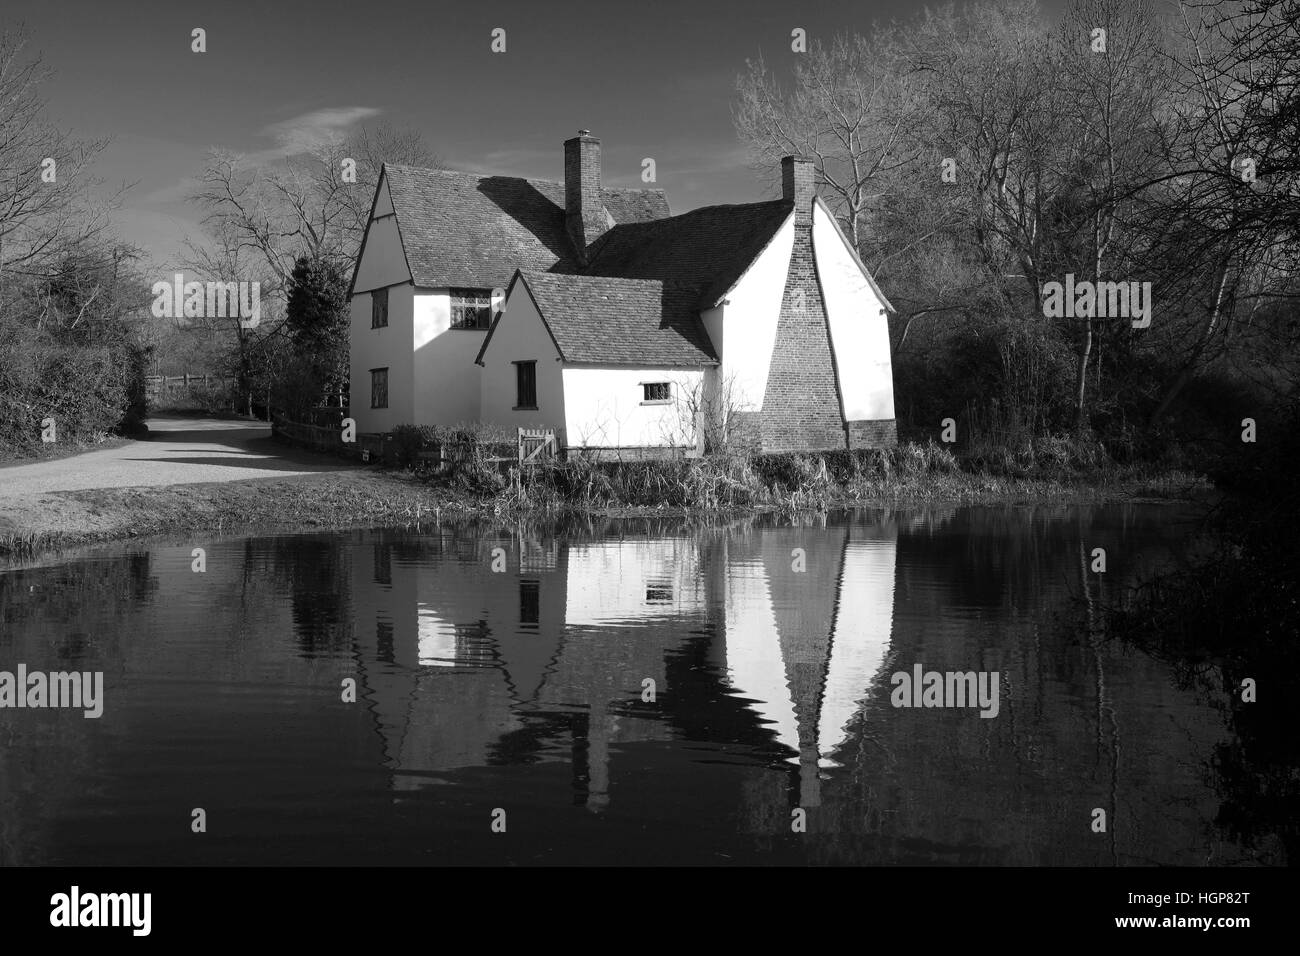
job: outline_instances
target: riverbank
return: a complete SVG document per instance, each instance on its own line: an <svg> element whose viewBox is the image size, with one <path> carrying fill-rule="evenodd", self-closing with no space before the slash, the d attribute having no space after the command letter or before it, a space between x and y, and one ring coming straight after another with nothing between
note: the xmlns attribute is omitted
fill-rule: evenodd
<svg viewBox="0 0 1300 956"><path fill-rule="evenodd" d="M646 463L611 468L561 467L521 489L487 487L476 481L430 479L407 472L370 467L238 481L63 491L30 496L0 496L0 558L10 563L89 544L167 535L285 532L408 525L453 520L500 522L576 511L592 515L729 516L740 513L813 511L836 507L923 504L1063 504L1114 501L1183 501L1204 496L1212 490L1202 478L1182 473L1148 474L1132 471L1068 480L1057 478L1016 478L918 466L841 474L808 458L754 468L752 463L693 469L687 463L665 470Z"/></svg>

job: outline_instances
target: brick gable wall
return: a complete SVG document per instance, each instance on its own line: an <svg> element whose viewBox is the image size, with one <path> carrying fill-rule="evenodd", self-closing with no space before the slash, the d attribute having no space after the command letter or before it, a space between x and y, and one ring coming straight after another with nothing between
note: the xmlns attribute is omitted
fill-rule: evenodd
<svg viewBox="0 0 1300 956"><path fill-rule="evenodd" d="M817 278L811 238L811 222L795 222L795 239L781 307L760 422L762 450L768 452L844 449L847 443L829 337L829 328Z"/></svg>
<svg viewBox="0 0 1300 956"><path fill-rule="evenodd" d="M897 444L896 421L893 419L871 421L867 420L852 421L848 422L849 444L850 449L862 449L891 447Z"/></svg>

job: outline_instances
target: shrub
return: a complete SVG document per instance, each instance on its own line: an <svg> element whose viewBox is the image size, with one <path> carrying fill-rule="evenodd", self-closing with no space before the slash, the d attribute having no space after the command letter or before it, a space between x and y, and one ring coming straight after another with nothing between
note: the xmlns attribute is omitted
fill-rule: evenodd
<svg viewBox="0 0 1300 956"><path fill-rule="evenodd" d="M391 436L391 448L394 464L400 467L411 467L419 461L419 452L425 449L426 437L424 426L419 426L408 424L399 424L392 429Z"/></svg>

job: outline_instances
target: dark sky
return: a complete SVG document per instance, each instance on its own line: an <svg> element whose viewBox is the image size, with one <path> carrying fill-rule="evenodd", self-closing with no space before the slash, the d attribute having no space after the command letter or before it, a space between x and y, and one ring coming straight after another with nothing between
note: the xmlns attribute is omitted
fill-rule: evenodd
<svg viewBox="0 0 1300 956"><path fill-rule="evenodd" d="M172 259L185 235L199 234L196 210L181 199L212 145L272 159L316 138L374 117L419 129L450 168L562 180L562 141L584 126L602 139L605 182L610 185L638 186L642 157L652 157L674 213L705 204L759 200L767 190L747 168L729 114L736 77L748 59L761 54L775 67L791 64L790 30L802 26L811 39L845 31L869 32L874 21L919 15L923 5L905 0L840 0L803 4L787 2L505 0L392 2L381 0L265 0L255 3L238 0L5 0L5 23L24 22L54 76L44 89L53 121L83 137L114 137L96 172L111 183L137 180L116 220L120 232L164 264ZM507 30L507 53L492 54L489 35L495 26ZM207 53L190 52L192 28L207 29Z"/></svg>

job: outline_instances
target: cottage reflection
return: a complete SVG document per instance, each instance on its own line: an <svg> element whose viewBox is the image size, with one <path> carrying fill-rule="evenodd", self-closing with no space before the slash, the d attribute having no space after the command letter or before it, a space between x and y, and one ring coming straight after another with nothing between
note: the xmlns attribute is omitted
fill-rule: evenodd
<svg viewBox="0 0 1300 956"><path fill-rule="evenodd" d="M689 640L708 641L709 673L700 676L743 703L753 719L752 739L768 739L781 756L798 766L801 805L819 803L819 768L836 767L834 753L877 674L890 640L897 530L889 524L859 524L836 528L770 527L719 535L633 536L578 540L497 537L466 543L445 532L357 549L352 571L361 696L373 712L383 743L383 760L397 791L442 782L446 773L471 766L562 760L572 767L575 801L597 812L609 804L611 764L620 747L641 741L668 741L681 736L667 660ZM802 570L794 570L793 550L803 549ZM491 570L504 551L505 571ZM642 698L653 680L654 702Z"/></svg>

